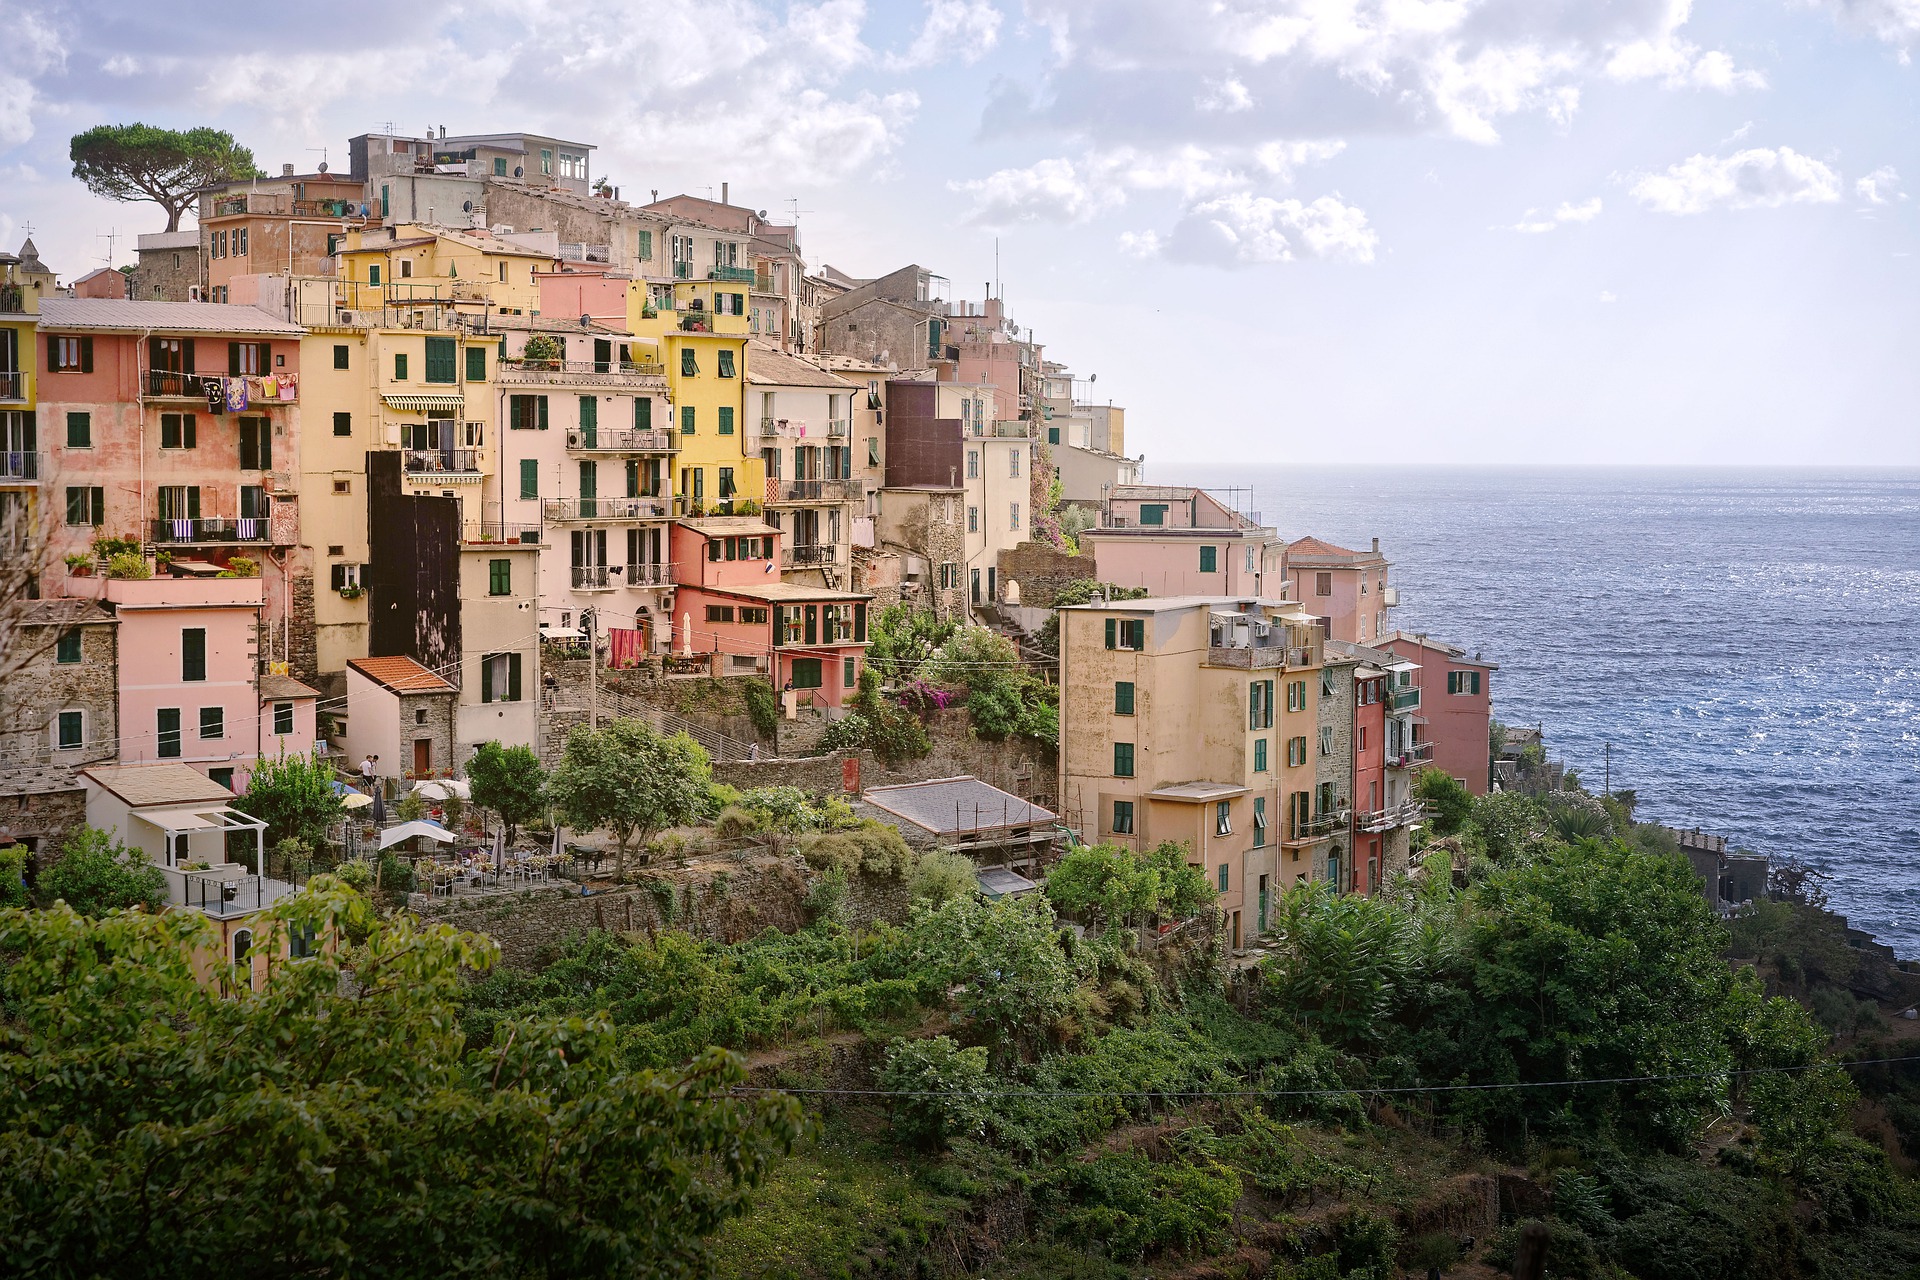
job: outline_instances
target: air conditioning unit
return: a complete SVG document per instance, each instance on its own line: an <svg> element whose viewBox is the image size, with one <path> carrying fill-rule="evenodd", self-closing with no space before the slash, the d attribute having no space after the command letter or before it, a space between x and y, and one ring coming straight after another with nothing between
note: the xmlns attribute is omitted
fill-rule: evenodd
<svg viewBox="0 0 1920 1280"><path fill-rule="evenodd" d="M566 443L568 448L575 448L579 447L580 436L577 431L569 431L567 434L567 439Z"/></svg>

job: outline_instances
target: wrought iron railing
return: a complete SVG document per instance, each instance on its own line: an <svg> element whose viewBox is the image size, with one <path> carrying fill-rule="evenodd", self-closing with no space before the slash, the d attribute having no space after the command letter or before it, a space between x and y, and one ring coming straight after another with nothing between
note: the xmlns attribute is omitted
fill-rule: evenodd
<svg viewBox="0 0 1920 1280"><path fill-rule="evenodd" d="M709 271L708 280L728 282L751 283L755 280L755 273L751 267L726 266L716 266Z"/></svg>
<svg viewBox="0 0 1920 1280"><path fill-rule="evenodd" d="M38 452L0 452L0 480L17 481L36 481L40 478L41 456Z"/></svg>
<svg viewBox="0 0 1920 1280"><path fill-rule="evenodd" d="M668 503L662 498L590 498L544 498L542 505L545 518L552 521L567 522L615 521L664 518L668 515Z"/></svg>
<svg viewBox="0 0 1920 1280"><path fill-rule="evenodd" d="M601 565L593 566L573 565L571 569L571 583L574 590L600 590L611 589L608 566Z"/></svg>
<svg viewBox="0 0 1920 1280"><path fill-rule="evenodd" d="M26 373L22 371L12 371L0 370L0 399L24 399L26 395Z"/></svg>
<svg viewBox="0 0 1920 1280"><path fill-rule="evenodd" d="M270 520L266 518L155 518L151 524L151 540L156 543L196 544L201 543L262 543L271 540Z"/></svg>
<svg viewBox="0 0 1920 1280"><path fill-rule="evenodd" d="M405 470L411 474L476 474L480 472L479 451L470 449L432 450L405 450Z"/></svg>

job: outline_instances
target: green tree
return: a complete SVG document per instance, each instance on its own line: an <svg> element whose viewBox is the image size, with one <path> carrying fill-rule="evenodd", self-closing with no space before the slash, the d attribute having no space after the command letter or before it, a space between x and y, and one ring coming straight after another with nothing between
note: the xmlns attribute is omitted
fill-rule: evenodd
<svg viewBox="0 0 1920 1280"><path fill-rule="evenodd" d="M398 916L377 920L360 897L329 876L261 918L264 928L365 939L273 966L262 990L223 993L197 980L189 956L217 945L209 922L192 912L86 919L69 909L0 912L0 991L10 1016L0 1029L8 1086L0 1091L0 1222L12 1275L176 1276L187 1272L647 1276L701 1275L702 1240L746 1207L748 1195L801 1132L800 1112L790 1098L731 1094L745 1076L739 1058L712 1050L681 1069L659 1073L624 1068L604 1017L531 1018L509 1021L483 1055L469 1055L455 1017L465 969L487 967L497 953L491 940Z"/></svg>
<svg viewBox="0 0 1920 1280"><path fill-rule="evenodd" d="M923 666L959 628L958 622L941 619L932 612L901 603L876 611L870 622L866 669L875 670L885 681L900 681L918 676Z"/></svg>
<svg viewBox="0 0 1920 1280"><path fill-rule="evenodd" d="M1056 1021L1068 1011L1079 979L1057 935L1053 911L1042 895L1029 895L992 902L974 898L961 898L916 918L914 932L919 955L950 986L959 986L958 1006L989 1042L994 1058L1001 1061L1038 1050Z"/></svg>
<svg viewBox="0 0 1920 1280"><path fill-rule="evenodd" d="M711 771L708 754L684 733L665 737L640 721L617 720L597 732L579 726L571 733L561 760L549 779L548 792L569 826L582 830L605 828L615 836L616 877L625 879L628 850L664 829L695 821L706 812Z"/></svg>
<svg viewBox="0 0 1920 1280"><path fill-rule="evenodd" d="M29 900L24 878L29 852L24 846L14 845L0 849L0 908L28 906Z"/></svg>
<svg viewBox="0 0 1920 1280"><path fill-rule="evenodd" d="M70 146L73 174L97 195L122 202L153 201L168 213L167 232L177 231L182 213L191 205L199 188L259 176L251 150L238 145L230 133L205 127L177 131L137 123L129 125L100 125L72 137Z"/></svg>
<svg viewBox="0 0 1920 1280"><path fill-rule="evenodd" d="M992 1108L987 1049L977 1046L964 1049L946 1035L919 1040L897 1039L888 1044L879 1079L882 1088L894 1094L889 1107L894 1134L908 1144L936 1149L943 1148L955 1137L982 1137Z"/></svg>
<svg viewBox="0 0 1920 1280"><path fill-rule="evenodd" d="M63 901L76 913L86 916L103 916L111 912L138 907L157 912L165 908L169 900L163 873L152 865L143 851L119 844L109 833L84 826L70 834L62 847L60 860L39 874L36 891L43 906Z"/></svg>
<svg viewBox="0 0 1920 1280"><path fill-rule="evenodd" d="M320 757L296 754L256 760L246 792L234 801L233 807L267 823L266 843L274 846L287 839L296 839L310 848L325 848L328 828L343 814L342 797L334 788L335 770Z"/></svg>
<svg viewBox="0 0 1920 1280"><path fill-rule="evenodd" d="M1217 894L1201 869L1187 864L1184 844L1165 842L1148 852L1117 845L1078 846L1068 851L1047 874L1044 892L1057 909L1069 915L1094 920L1113 928L1142 924L1151 916L1185 916L1213 901Z"/></svg>
<svg viewBox="0 0 1920 1280"><path fill-rule="evenodd" d="M1420 771L1413 792L1423 803L1432 820L1434 833L1443 837L1455 834L1471 818L1476 800L1466 786L1441 769L1430 768Z"/></svg>
<svg viewBox="0 0 1920 1280"><path fill-rule="evenodd" d="M547 804L546 788L547 776L533 750L523 745L504 747L496 740L481 744L466 767L473 802L498 813L510 843L514 838L517 828L540 816Z"/></svg>
<svg viewBox="0 0 1920 1280"><path fill-rule="evenodd" d="M1406 915L1381 898L1334 893L1324 881L1301 883L1279 896L1271 929L1277 943L1262 967L1264 990L1272 1006L1289 1012L1332 1043L1350 1045L1378 1042L1389 1030L1388 1021L1409 993L1418 970L1418 952L1412 944Z"/></svg>
<svg viewBox="0 0 1920 1280"><path fill-rule="evenodd" d="M909 889L912 901L937 908L950 901L975 895L979 891L975 863L962 854L931 850L921 856L909 877Z"/></svg>

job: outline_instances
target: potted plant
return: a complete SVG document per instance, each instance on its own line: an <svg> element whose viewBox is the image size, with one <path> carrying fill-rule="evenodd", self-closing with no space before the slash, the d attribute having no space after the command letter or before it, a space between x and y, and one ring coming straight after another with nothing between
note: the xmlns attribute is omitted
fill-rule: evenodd
<svg viewBox="0 0 1920 1280"><path fill-rule="evenodd" d="M536 334L528 339L521 353L523 366L550 370L558 368L561 354L561 348L558 342L548 335Z"/></svg>
<svg viewBox="0 0 1920 1280"><path fill-rule="evenodd" d="M356 600L364 594L364 588L356 585L351 585L340 588L339 594L344 600Z"/></svg>
<svg viewBox="0 0 1920 1280"><path fill-rule="evenodd" d="M97 563L96 557L83 553L73 553L65 556L64 561L68 570L71 575L81 577L92 576Z"/></svg>
<svg viewBox="0 0 1920 1280"><path fill-rule="evenodd" d="M128 580L146 580L152 578L152 569L146 558L136 551L115 554L109 559L106 570L106 576L111 579Z"/></svg>
<svg viewBox="0 0 1920 1280"><path fill-rule="evenodd" d="M224 578L256 578L260 576L260 568L258 562L251 557L235 555L228 559L225 570L216 576Z"/></svg>

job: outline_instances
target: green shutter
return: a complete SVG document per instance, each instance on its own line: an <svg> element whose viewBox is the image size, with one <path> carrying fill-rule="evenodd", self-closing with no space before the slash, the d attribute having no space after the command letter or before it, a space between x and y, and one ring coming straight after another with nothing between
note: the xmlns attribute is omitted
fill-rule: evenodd
<svg viewBox="0 0 1920 1280"><path fill-rule="evenodd" d="M1124 681L1115 683L1115 714L1122 715L1133 715L1135 710L1135 687L1132 681Z"/></svg>
<svg viewBox="0 0 1920 1280"><path fill-rule="evenodd" d="M696 352L691 346L681 348L681 376L686 377L697 376L698 370Z"/></svg>
<svg viewBox="0 0 1920 1280"><path fill-rule="evenodd" d="M536 398L537 410L537 421L538 429L546 431L549 427L549 411L548 396L541 395Z"/></svg>
<svg viewBox="0 0 1920 1280"><path fill-rule="evenodd" d="M1116 641L1117 620L1109 617L1105 622L1105 649L1114 650L1118 647Z"/></svg>
<svg viewBox="0 0 1920 1280"><path fill-rule="evenodd" d="M466 379L470 382L484 382L486 378L486 348L481 346L471 346L466 349Z"/></svg>
<svg viewBox="0 0 1920 1280"><path fill-rule="evenodd" d="M1134 777L1134 748L1132 743L1115 743L1113 747L1114 775L1120 777Z"/></svg>
<svg viewBox="0 0 1920 1280"><path fill-rule="evenodd" d="M206 654L206 631L202 628L187 628L182 630L182 681L204 681L207 677Z"/></svg>
<svg viewBox="0 0 1920 1280"><path fill-rule="evenodd" d="M457 382L456 341L452 338L430 338L425 339L425 380L430 383L450 384Z"/></svg>
<svg viewBox="0 0 1920 1280"><path fill-rule="evenodd" d="M156 726L157 730L157 755L162 758L177 758L182 754L181 731L181 711L177 708L159 708L157 712Z"/></svg>
<svg viewBox="0 0 1920 1280"><path fill-rule="evenodd" d="M67 448L91 448L90 412L68 412L67 417Z"/></svg>
<svg viewBox="0 0 1920 1280"><path fill-rule="evenodd" d="M82 632L77 629L69 629L60 633L56 647L56 662L63 664L74 664L82 661Z"/></svg>
<svg viewBox="0 0 1920 1280"><path fill-rule="evenodd" d="M503 596L512 594L511 579L512 560L508 559L492 559L489 564L489 595Z"/></svg>
<svg viewBox="0 0 1920 1280"><path fill-rule="evenodd" d="M637 256L642 261L650 260L652 256L652 231L643 229L638 231Z"/></svg>
<svg viewBox="0 0 1920 1280"><path fill-rule="evenodd" d="M598 397L590 395L581 395L579 399L579 416L580 426L583 432L592 432L597 430L597 415Z"/></svg>
<svg viewBox="0 0 1920 1280"><path fill-rule="evenodd" d="M522 654L513 653L508 656L508 687L506 700L516 702L522 699Z"/></svg>
<svg viewBox="0 0 1920 1280"><path fill-rule="evenodd" d="M719 435L731 435L734 431L734 409L730 406L721 406L718 410L718 423L717 430Z"/></svg>
<svg viewBox="0 0 1920 1280"><path fill-rule="evenodd" d="M394 357L394 379L398 381L405 381L408 376L408 358L406 353L396 353Z"/></svg>
<svg viewBox="0 0 1920 1280"><path fill-rule="evenodd" d="M636 397L634 404L634 430L650 430L652 426L652 401L649 396Z"/></svg>
<svg viewBox="0 0 1920 1280"><path fill-rule="evenodd" d="M538 462L534 459L524 459L519 462L520 472L520 497L524 499L533 499L538 497Z"/></svg>
<svg viewBox="0 0 1920 1280"><path fill-rule="evenodd" d="M483 656L481 663L481 700L483 704L494 701L494 692L492 674L492 664L490 656Z"/></svg>
<svg viewBox="0 0 1920 1280"><path fill-rule="evenodd" d="M1254 771L1258 772L1268 770L1268 740L1264 738L1256 739L1254 754Z"/></svg>
<svg viewBox="0 0 1920 1280"><path fill-rule="evenodd" d="M695 406L683 406L681 410L681 430L683 435L690 435L695 433Z"/></svg>
<svg viewBox="0 0 1920 1280"><path fill-rule="evenodd" d="M1208 545L1200 547L1200 572L1209 573L1217 571L1217 547Z"/></svg>

